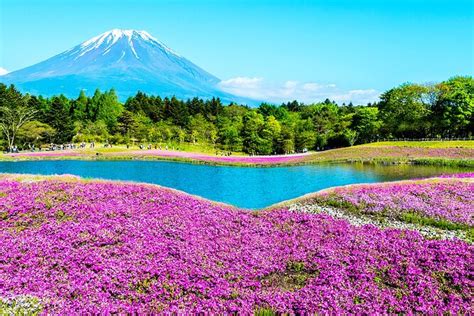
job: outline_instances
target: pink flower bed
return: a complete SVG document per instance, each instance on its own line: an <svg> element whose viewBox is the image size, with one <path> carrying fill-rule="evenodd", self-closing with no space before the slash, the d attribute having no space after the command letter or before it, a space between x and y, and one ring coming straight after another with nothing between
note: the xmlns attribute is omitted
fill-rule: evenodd
<svg viewBox="0 0 474 316"><path fill-rule="evenodd" d="M440 178L470 178L474 178L474 172L469 172L471 173L467 173L449 174L441 175Z"/></svg>
<svg viewBox="0 0 474 316"><path fill-rule="evenodd" d="M256 156L229 156L209 155L189 152L158 150L145 150L141 151L134 151L126 153L132 155L155 156L161 157L184 158L213 162L235 163L252 164L277 164L291 162L302 161L304 157L308 156L308 153L301 154L285 155ZM122 153L117 153L117 155L124 154Z"/></svg>
<svg viewBox="0 0 474 316"><path fill-rule="evenodd" d="M7 154L7 156L12 157L53 157L74 156L82 156L85 154L80 152L71 150L65 150L63 151L50 151L30 152L24 152Z"/></svg>
<svg viewBox="0 0 474 316"><path fill-rule="evenodd" d="M320 193L317 197L320 201L349 203L363 213L380 213L392 217L398 217L405 213L415 213L435 219L444 219L453 222L474 226L474 173L463 173L465 174L441 176L439 180L410 181L391 183L356 185L338 188Z"/></svg>
<svg viewBox="0 0 474 316"><path fill-rule="evenodd" d="M311 160L353 159L363 159L386 158L412 159L417 158L429 158L452 159L474 159L474 149L470 148L440 148L418 147L388 146L356 146L352 147L349 147L319 152L307 158Z"/></svg>
<svg viewBox="0 0 474 316"><path fill-rule="evenodd" d="M131 156L175 158L181 158L188 159L211 162L231 163L254 164L266 165L267 164L279 164L293 162L303 161L304 158L310 154L306 153L302 154L284 155L258 156L223 156L202 154L198 153L167 150L143 150L139 151L107 152L101 154L101 156L107 157L122 156ZM24 157L45 157L43 158L53 157L57 158L64 157L81 157L96 156L90 152L85 152L69 150L65 150L63 151L26 152L11 154L7 154L7 156L19 158Z"/></svg>
<svg viewBox="0 0 474 316"><path fill-rule="evenodd" d="M414 231L381 230L373 226L357 227L328 216L293 212L284 209L257 213L236 209L156 186L107 182L91 182L52 180L26 183L4 178L0 182L0 299L26 294L39 298L45 314L84 314L221 313L251 314L261 307L284 313L359 314L417 313L422 314L469 314L474 312L472 269L474 265L474 246L458 240L427 240ZM443 189L434 185L431 190Z"/></svg>

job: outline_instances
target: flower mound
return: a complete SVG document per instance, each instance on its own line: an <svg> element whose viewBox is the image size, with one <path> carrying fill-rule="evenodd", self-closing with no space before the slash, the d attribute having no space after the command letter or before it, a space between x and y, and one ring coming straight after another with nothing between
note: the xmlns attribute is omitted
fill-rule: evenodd
<svg viewBox="0 0 474 316"><path fill-rule="evenodd" d="M472 287L473 245L457 240L425 240L417 232L394 230L380 230L372 226L355 227L327 216L292 212L285 210L258 212L243 211L156 186L107 182L86 182L74 179L25 182L4 178L0 183L0 300L12 297L38 297L44 313L54 314L89 313L139 313L172 312L252 313L262 308L289 313L317 312L324 313L454 313L468 314L473 312Z"/></svg>
<svg viewBox="0 0 474 316"><path fill-rule="evenodd" d="M360 211L371 214L382 214L391 217L399 217L405 214L414 213L438 220L446 220L453 223L463 224L469 226L474 226L474 173L441 176L441 179L432 179L416 181L409 181L350 186L337 188L320 194L317 199L324 202L339 203L343 205L348 203Z"/></svg>

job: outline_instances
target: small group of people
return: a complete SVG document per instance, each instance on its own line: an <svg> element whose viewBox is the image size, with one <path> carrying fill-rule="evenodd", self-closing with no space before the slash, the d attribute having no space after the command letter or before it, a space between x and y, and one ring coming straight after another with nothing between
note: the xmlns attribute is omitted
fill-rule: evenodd
<svg viewBox="0 0 474 316"><path fill-rule="evenodd" d="M28 144L27 147L23 147L22 150L26 149L30 151L40 151L44 150L49 151L58 151L76 149L84 149L88 147L90 149L94 149L96 145L94 141L90 142L89 144L83 141L82 143L76 144L72 143L60 144L51 143L44 146L35 147L35 144ZM161 144L147 144L139 144L138 147L142 150L150 150L154 148L156 150L180 150L180 147L170 147L167 145L162 146ZM12 153L17 153L21 150L15 145L10 147L7 152ZM216 155L229 156L233 153L224 151L216 151ZM111 143L107 142L103 144L103 148L112 148L113 146ZM132 146L130 144L126 144L126 148L128 149Z"/></svg>
<svg viewBox="0 0 474 316"><path fill-rule="evenodd" d="M153 149L157 150L175 150L179 151L181 149L178 147L170 147L167 145L164 146L164 147L160 144L161 145L153 144L155 145L150 144L146 145L143 144L139 144L138 147L142 150L149 150ZM127 143L127 149L130 147Z"/></svg>
<svg viewBox="0 0 474 316"><path fill-rule="evenodd" d="M77 148L75 144L73 143L61 144L57 144L51 143L48 148L48 150L52 151L61 150L66 150L75 149Z"/></svg>
<svg viewBox="0 0 474 316"><path fill-rule="evenodd" d="M232 154L232 152L230 151L218 151L217 149L216 154L216 156L231 156Z"/></svg>
<svg viewBox="0 0 474 316"><path fill-rule="evenodd" d="M145 148L145 145L141 144L140 143L139 147L141 150L146 149L150 150L152 149L152 145L150 144L148 144ZM159 148L158 147L155 143L154 148L155 149ZM129 148L128 146L127 144L127 148ZM161 150L161 145L160 148Z"/></svg>
<svg viewBox="0 0 474 316"><path fill-rule="evenodd" d="M8 152L11 153L18 153L19 151L18 147L15 145L11 147L10 147Z"/></svg>

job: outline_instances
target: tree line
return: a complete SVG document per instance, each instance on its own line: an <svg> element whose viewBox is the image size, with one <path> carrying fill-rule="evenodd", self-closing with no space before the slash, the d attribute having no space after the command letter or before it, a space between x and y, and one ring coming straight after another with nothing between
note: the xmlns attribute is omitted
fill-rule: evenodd
<svg viewBox="0 0 474 316"><path fill-rule="evenodd" d="M474 81L472 77L457 76L437 84L422 85L407 83L383 92L378 102L361 105L345 104L339 105L327 99L323 102L308 104L295 101L277 105L263 103L257 108L235 104L225 105L217 98L206 100L195 98L186 100L148 95L141 92L121 103L113 89L103 92L96 90L92 96L87 96L83 90L76 99L71 99L61 95L48 98L21 93L13 86L0 85L0 127L3 133L3 147L7 150L14 145L24 148L33 144L37 146L47 143L92 142L106 142L112 144L150 143L157 144L180 144L184 142L209 145L222 150L245 152L251 154L278 154L343 147L370 142L383 138L429 138L471 137L474 130Z"/></svg>

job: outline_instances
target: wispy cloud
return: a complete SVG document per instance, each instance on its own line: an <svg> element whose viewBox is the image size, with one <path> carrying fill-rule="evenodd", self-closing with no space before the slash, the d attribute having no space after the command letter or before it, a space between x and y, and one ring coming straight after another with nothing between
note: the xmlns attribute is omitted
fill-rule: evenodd
<svg viewBox="0 0 474 316"><path fill-rule="evenodd" d="M5 69L1 67L0 68L0 76L4 75L8 73L10 72Z"/></svg>
<svg viewBox="0 0 474 316"><path fill-rule="evenodd" d="M328 98L336 101L340 103L345 102L347 103L351 101L357 104L363 104L377 100L379 96L379 92L373 89L342 90L334 84L322 84L314 82L307 82L289 81L277 83L268 81L260 77L236 77L230 79L221 81L219 85L222 90L240 96L261 100L273 102L284 102L294 100L301 101L307 103L322 101Z"/></svg>

